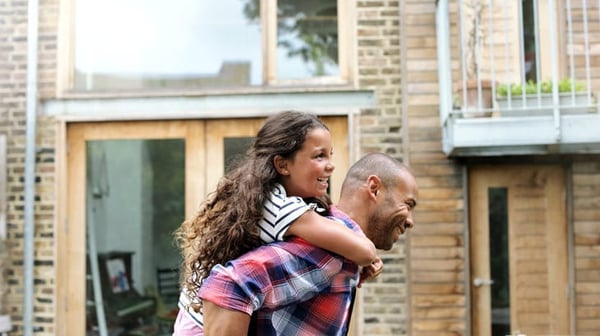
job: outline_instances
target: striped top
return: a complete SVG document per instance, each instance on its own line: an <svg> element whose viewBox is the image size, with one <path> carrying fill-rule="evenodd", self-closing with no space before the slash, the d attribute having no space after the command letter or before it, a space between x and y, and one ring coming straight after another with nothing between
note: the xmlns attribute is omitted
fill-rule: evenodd
<svg viewBox="0 0 600 336"><path fill-rule="evenodd" d="M276 183L274 188L270 194L270 198L266 200L263 210L263 217L258 223L260 230L260 237L263 243L267 244L276 241L282 241L285 233L294 220L295 220L307 211L309 208L301 197L294 196L288 197L284 188L281 184Z"/></svg>

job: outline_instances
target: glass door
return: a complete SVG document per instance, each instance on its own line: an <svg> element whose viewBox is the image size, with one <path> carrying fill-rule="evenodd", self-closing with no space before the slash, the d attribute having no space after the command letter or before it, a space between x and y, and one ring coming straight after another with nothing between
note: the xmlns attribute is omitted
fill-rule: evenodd
<svg viewBox="0 0 600 336"><path fill-rule="evenodd" d="M179 252L173 243L173 232L200 202L204 194L204 121L169 121L162 122L77 123L68 126L67 172L68 176L68 217L64 236L56 237L65 244L59 244L60 254L64 256L59 272L65 271L66 286L61 288L68 302L66 316L69 323L67 334L80 335L113 335L131 330L154 335L167 334L174 318L178 289Z"/></svg>

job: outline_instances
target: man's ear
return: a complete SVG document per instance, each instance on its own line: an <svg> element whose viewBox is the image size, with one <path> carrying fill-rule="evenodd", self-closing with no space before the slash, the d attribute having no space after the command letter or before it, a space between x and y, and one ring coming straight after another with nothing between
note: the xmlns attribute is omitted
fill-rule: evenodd
<svg viewBox="0 0 600 336"><path fill-rule="evenodd" d="M276 155L273 159L273 163L276 170L280 175L289 175L289 170L288 172L287 165L288 161L280 155Z"/></svg>
<svg viewBox="0 0 600 336"><path fill-rule="evenodd" d="M372 198L376 198L380 191L382 186L381 181L379 177L375 175L370 175L367 180L367 184L369 192L369 196Z"/></svg>

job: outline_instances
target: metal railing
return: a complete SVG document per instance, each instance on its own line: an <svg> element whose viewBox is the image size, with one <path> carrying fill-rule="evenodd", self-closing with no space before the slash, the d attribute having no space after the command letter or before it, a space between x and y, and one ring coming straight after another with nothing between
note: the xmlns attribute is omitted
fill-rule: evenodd
<svg viewBox="0 0 600 336"><path fill-rule="evenodd" d="M593 93L600 88L600 13L600 0L589 1L583 0L545 1L439 0L437 6L437 30L440 96L440 120L443 126L449 117L511 117L553 115L558 129L561 115L598 112L597 99Z"/></svg>

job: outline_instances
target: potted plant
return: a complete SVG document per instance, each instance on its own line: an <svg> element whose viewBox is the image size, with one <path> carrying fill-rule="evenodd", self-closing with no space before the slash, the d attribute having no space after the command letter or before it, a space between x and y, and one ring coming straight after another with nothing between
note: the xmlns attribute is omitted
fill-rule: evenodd
<svg viewBox="0 0 600 336"><path fill-rule="evenodd" d="M466 78L454 84L454 105L460 108L464 117L491 117L493 104L492 89L493 85L491 80L480 78L481 68L480 64L482 49L485 39L485 27L482 23L484 19L484 15L487 9L487 4L478 0L462 1L464 13L464 27L466 42L464 47L465 61L463 65L465 69Z"/></svg>
<svg viewBox="0 0 600 336"><path fill-rule="evenodd" d="M529 116L552 115L554 106L553 99L553 81L545 81L538 83L531 81L524 84L502 84L497 87L496 94L496 99L500 113L504 116ZM559 95L559 107L562 114L578 114L592 112L596 110L590 105L594 105L588 99L587 91L582 83L574 81L570 78L566 78L559 81L557 84Z"/></svg>

